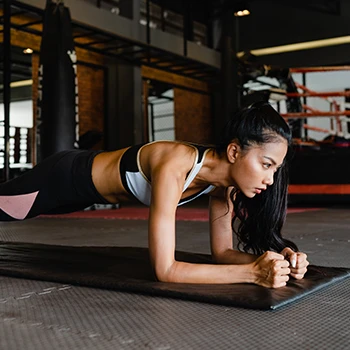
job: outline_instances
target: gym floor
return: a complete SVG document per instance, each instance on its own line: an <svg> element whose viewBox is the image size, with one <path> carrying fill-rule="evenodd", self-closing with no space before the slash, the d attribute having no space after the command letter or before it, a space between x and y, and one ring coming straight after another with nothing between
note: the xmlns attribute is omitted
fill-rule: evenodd
<svg viewBox="0 0 350 350"><path fill-rule="evenodd" d="M319 349L350 349L350 278L315 292L277 310L262 311L206 304L202 303L90 288L40 281L12 278L0 276L0 310L1 316L0 339L0 349L6 350L73 349L95 350L116 349L152 349L156 350L177 349ZM41 217L23 222L0 223L0 240L8 242L25 242L75 246L124 246L147 247L147 220L59 217ZM317 210L297 211L288 214L284 235L297 243L300 249L308 254L310 262L315 265L350 267L350 217L348 208L322 208ZM178 220L177 225L177 249L192 252L209 253L208 222Z"/></svg>

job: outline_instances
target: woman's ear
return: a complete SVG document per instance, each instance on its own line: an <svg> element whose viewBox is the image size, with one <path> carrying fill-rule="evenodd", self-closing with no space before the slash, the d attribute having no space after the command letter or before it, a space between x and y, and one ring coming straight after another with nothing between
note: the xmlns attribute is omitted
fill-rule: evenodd
<svg viewBox="0 0 350 350"><path fill-rule="evenodd" d="M227 147L227 157L229 162L233 164L235 162L240 151L240 147L238 143L236 142L231 142Z"/></svg>

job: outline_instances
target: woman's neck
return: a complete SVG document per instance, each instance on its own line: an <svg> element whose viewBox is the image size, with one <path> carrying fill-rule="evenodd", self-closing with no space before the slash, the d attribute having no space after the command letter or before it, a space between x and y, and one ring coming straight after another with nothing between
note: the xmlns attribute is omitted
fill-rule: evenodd
<svg viewBox="0 0 350 350"><path fill-rule="evenodd" d="M202 168L196 177L196 181L199 185L201 183L205 184L209 184L213 185L217 187L227 187L232 185L229 180L229 175L228 177L229 171L230 163L228 162L225 154L220 155L214 149L210 149L207 154Z"/></svg>

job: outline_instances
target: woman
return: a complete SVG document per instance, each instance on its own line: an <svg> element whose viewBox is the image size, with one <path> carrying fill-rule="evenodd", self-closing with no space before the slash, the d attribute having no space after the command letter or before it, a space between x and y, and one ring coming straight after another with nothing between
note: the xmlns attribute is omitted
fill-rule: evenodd
<svg viewBox="0 0 350 350"><path fill-rule="evenodd" d="M149 222L149 246L151 262L158 280L168 282L197 283L254 283L262 286L276 288L285 286L290 276L300 280L306 273L308 262L305 254L298 252L295 245L281 237L281 230L285 219L287 199L287 167L285 161L291 140L291 134L288 126L281 116L267 103L257 103L238 112L226 127L222 143L215 148L180 142L162 141L110 152L80 151L64 151L50 157L22 176L0 186L0 220L6 221L30 218L42 214L61 213L75 211L96 203L119 203L134 197L150 207ZM177 206L187 202L207 192L210 197L210 232L212 256L216 264L193 264L176 261L174 257L175 245L175 217ZM233 250L232 228L236 234L242 251Z"/></svg>

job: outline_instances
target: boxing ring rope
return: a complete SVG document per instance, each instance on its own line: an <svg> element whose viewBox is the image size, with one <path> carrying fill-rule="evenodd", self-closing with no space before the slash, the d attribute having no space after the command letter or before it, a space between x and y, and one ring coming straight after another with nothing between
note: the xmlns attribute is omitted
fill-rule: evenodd
<svg viewBox="0 0 350 350"><path fill-rule="evenodd" d="M286 93L286 97L317 97L325 100L330 103L331 111L321 111L305 104L302 105L304 112L286 113L282 114L283 117L287 119L302 119L316 117L330 117L330 130L327 129L309 125L305 123L303 125L303 129L312 130L317 132L328 133L331 135L337 135L349 139L350 135L347 131L347 126L346 124L350 122L350 111L348 110L341 111L339 101L331 97L350 97L350 91L317 92L312 90L301 84L295 82L297 88L301 89L304 92L298 93ZM310 72L321 71L350 70L350 66L344 66L342 67L320 67L310 68ZM306 67L301 69L293 69L290 71L296 72L296 71L305 73L307 71Z"/></svg>
<svg viewBox="0 0 350 350"><path fill-rule="evenodd" d="M289 97L350 97L350 91L340 91L336 92L317 92L297 93L286 93L286 96ZM295 83L297 84L295 85L301 85L299 84Z"/></svg>
<svg viewBox="0 0 350 350"><path fill-rule="evenodd" d="M309 67L291 68L290 71L292 73L302 73L321 72L330 72L339 71L350 70L350 66L330 66L328 67Z"/></svg>
<svg viewBox="0 0 350 350"><path fill-rule="evenodd" d="M312 117L330 117L345 116L349 116L350 114L350 110L346 111L333 111L325 112L321 111L317 112L306 112L286 113L281 113L281 114L284 118L291 119L305 118Z"/></svg>
<svg viewBox="0 0 350 350"><path fill-rule="evenodd" d="M313 113L317 113L322 112L321 110L317 109L314 108L305 104L302 104L302 108L305 110L309 110Z"/></svg>
<svg viewBox="0 0 350 350"><path fill-rule="evenodd" d="M334 130L330 130L323 128L318 127L309 125L310 124L305 124L302 126L306 129L319 132L328 134L328 133L332 135L336 135L336 132Z"/></svg>

